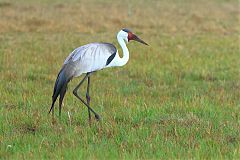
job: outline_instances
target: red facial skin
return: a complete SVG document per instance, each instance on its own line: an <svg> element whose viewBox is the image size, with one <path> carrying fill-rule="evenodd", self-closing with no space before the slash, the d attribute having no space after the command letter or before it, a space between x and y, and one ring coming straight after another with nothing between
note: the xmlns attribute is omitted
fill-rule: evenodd
<svg viewBox="0 0 240 160"><path fill-rule="evenodd" d="M135 35L131 32L128 32L128 41L133 40Z"/></svg>

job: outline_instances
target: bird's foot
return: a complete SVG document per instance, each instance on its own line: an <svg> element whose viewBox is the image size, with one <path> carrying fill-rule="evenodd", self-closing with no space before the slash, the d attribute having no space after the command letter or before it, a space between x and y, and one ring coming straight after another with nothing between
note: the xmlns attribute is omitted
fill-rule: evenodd
<svg viewBox="0 0 240 160"><path fill-rule="evenodd" d="M100 121L100 116L97 114L95 114L95 119L98 121Z"/></svg>

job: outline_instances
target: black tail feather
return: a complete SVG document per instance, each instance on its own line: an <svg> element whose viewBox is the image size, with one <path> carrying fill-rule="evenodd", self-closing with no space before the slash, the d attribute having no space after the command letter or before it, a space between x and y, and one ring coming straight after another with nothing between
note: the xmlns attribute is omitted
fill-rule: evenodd
<svg viewBox="0 0 240 160"><path fill-rule="evenodd" d="M54 109L54 105L59 95L60 95L59 104L59 114L61 114L61 108L63 100L65 94L67 89L67 85L69 81L70 81L72 77L70 73L67 71L69 71L67 67L64 66L60 71L56 80L53 93L52 98L52 103L51 107L49 111L50 114L53 109Z"/></svg>
<svg viewBox="0 0 240 160"><path fill-rule="evenodd" d="M49 115L50 114L54 107L54 104L56 100L54 102L53 100L51 107L49 111Z"/></svg>

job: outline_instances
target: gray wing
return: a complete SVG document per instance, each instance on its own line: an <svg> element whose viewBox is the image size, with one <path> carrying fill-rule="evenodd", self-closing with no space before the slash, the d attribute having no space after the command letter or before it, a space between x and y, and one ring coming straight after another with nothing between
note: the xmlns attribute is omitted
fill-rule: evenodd
<svg viewBox="0 0 240 160"><path fill-rule="evenodd" d="M106 67L114 58L117 52L117 51L116 47L112 44L108 43L92 43L85 45L75 49L66 59L64 62L64 65L70 64L75 66L76 74L76 75L80 75L81 73L85 73L94 71L102 69Z"/></svg>

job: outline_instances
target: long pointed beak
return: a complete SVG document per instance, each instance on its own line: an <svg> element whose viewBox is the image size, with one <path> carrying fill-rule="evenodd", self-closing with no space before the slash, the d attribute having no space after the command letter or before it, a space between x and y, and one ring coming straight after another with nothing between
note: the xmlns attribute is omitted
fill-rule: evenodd
<svg viewBox="0 0 240 160"><path fill-rule="evenodd" d="M142 40L137 36L134 34L133 39L134 40L143 44L148 45L147 43Z"/></svg>

